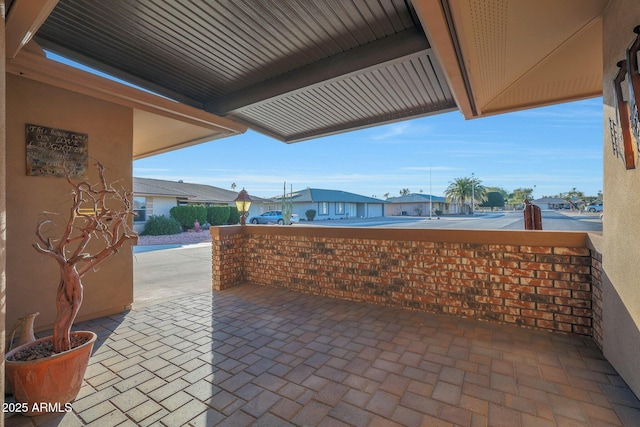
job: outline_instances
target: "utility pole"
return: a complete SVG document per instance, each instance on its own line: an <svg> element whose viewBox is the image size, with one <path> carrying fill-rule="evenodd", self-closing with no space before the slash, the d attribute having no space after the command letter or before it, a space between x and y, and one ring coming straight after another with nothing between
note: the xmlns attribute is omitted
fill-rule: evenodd
<svg viewBox="0 0 640 427"><path fill-rule="evenodd" d="M472 173L472 196L471 213L473 217L475 213L475 211L474 213L475 197L475 177L473 171Z"/></svg>
<svg viewBox="0 0 640 427"><path fill-rule="evenodd" d="M431 221L432 217L432 168L430 164L430 185L429 198L430 202L429 207L429 218Z"/></svg>

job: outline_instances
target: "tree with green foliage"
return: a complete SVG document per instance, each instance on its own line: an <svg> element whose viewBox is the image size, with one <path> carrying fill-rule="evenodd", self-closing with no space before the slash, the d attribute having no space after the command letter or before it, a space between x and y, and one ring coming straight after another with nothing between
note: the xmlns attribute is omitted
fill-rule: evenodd
<svg viewBox="0 0 640 427"><path fill-rule="evenodd" d="M504 188L500 187L485 187L487 194L491 192L496 192L500 193L505 201L509 199L509 194Z"/></svg>
<svg viewBox="0 0 640 427"><path fill-rule="evenodd" d="M524 204L524 200L532 200L533 190L532 188L516 188L509 198L508 203L511 205L516 206Z"/></svg>
<svg viewBox="0 0 640 427"><path fill-rule="evenodd" d="M458 202L461 206L461 207L465 205L466 200L471 198L471 180L468 178L457 178L450 182L447 188L444 193L448 200L454 202Z"/></svg>
<svg viewBox="0 0 640 427"><path fill-rule="evenodd" d="M493 208L504 208L505 202L504 196L500 192L494 191L490 191L486 193L486 200L479 206L484 207L489 207L493 212Z"/></svg>
<svg viewBox="0 0 640 427"><path fill-rule="evenodd" d="M473 196L474 201L484 201L486 198L486 191L485 187L481 185L481 181L476 177L460 177L462 178L457 178L450 182L444 193L448 200L457 201L463 207L468 199L470 202Z"/></svg>
<svg viewBox="0 0 640 427"><path fill-rule="evenodd" d="M399 191L400 195L401 196L405 196L410 194L410 190L407 188L403 188L403 189Z"/></svg>

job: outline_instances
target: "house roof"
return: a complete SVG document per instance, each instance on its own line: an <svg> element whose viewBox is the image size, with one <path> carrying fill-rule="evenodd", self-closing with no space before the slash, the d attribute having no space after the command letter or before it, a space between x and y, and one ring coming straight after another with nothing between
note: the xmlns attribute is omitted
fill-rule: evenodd
<svg viewBox="0 0 640 427"><path fill-rule="evenodd" d="M533 202L530 203L535 204L569 204L570 202L566 200L561 198L549 197L544 197L542 198L531 201Z"/></svg>
<svg viewBox="0 0 640 427"><path fill-rule="evenodd" d="M252 0L176 2L172 1L144 2L110 0L96 1L58 0L43 1L15 0L9 2L6 21L7 71L30 76L25 63L16 64L32 34L40 46L208 114L241 124L263 133L289 142L458 109L467 119L601 95L602 91L602 14L610 0L521 1L415 0L342 1L274 0L259 2ZM154 153L153 137L137 156ZM243 132L226 124L221 135ZM64 72L54 78L64 79Z"/></svg>
<svg viewBox="0 0 640 427"><path fill-rule="evenodd" d="M332 202L355 203L371 203L382 204L387 202L382 200L357 194L339 190L315 189L308 188L291 194L292 202L296 203L309 202ZM281 200L282 196L273 197L274 200Z"/></svg>
<svg viewBox="0 0 640 427"><path fill-rule="evenodd" d="M431 200L433 202L438 202L445 203L447 198L439 196L431 196L427 194L413 193L411 194L405 195L388 199L387 202L390 203L427 203Z"/></svg>
<svg viewBox="0 0 640 427"><path fill-rule="evenodd" d="M232 203L239 193L237 192L208 185L144 178L133 177L133 191L135 196L164 196L169 197L184 198L193 203ZM254 196L250 197L255 201L265 201L265 199Z"/></svg>

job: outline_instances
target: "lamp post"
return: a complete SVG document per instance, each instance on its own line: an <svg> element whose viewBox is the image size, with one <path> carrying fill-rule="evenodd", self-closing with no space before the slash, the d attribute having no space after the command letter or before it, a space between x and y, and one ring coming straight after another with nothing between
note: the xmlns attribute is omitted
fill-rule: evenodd
<svg viewBox="0 0 640 427"><path fill-rule="evenodd" d="M471 213L473 217L474 215L475 195L475 177L473 172L472 174L472 196Z"/></svg>
<svg viewBox="0 0 640 427"><path fill-rule="evenodd" d="M249 195L244 188L239 193L235 200L235 203L240 215L240 224L245 226L246 222L246 218L248 214L252 200Z"/></svg>

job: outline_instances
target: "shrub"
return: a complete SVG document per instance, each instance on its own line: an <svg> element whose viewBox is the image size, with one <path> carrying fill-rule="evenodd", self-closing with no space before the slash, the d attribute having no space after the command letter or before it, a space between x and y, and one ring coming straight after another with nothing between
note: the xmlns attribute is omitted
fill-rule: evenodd
<svg viewBox="0 0 640 427"><path fill-rule="evenodd" d="M228 220L228 224L231 225L239 224L240 222L240 215L238 210L235 206L231 206L233 207L230 207L230 215Z"/></svg>
<svg viewBox="0 0 640 427"><path fill-rule="evenodd" d="M179 222L172 218L168 218L163 215L151 215L148 219L142 232L141 235L148 235L153 236L178 234L182 232L182 228Z"/></svg>
<svg viewBox="0 0 640 427"><path fill-rule="evenodd" d="M227 224L230 216L231 211L229 206L208 206L207 209L207 222L213 226Z"/></svg>
<svg viewBox="0 0 640 427"><path fill-rule="evenodd" d="M314 209L310 209L305 212L306 217L308 221L313 221L316 215L317 211Z"/></svg>
<svg viewBox="0 0 640 427"><path fill-rule="evenodd" d="M186 206L174 206L170 211L170 216L179 222L184 230L193 229L196 218L200 224L207 222L207 211L205 206L199 205L190 205Z"/></svg>

